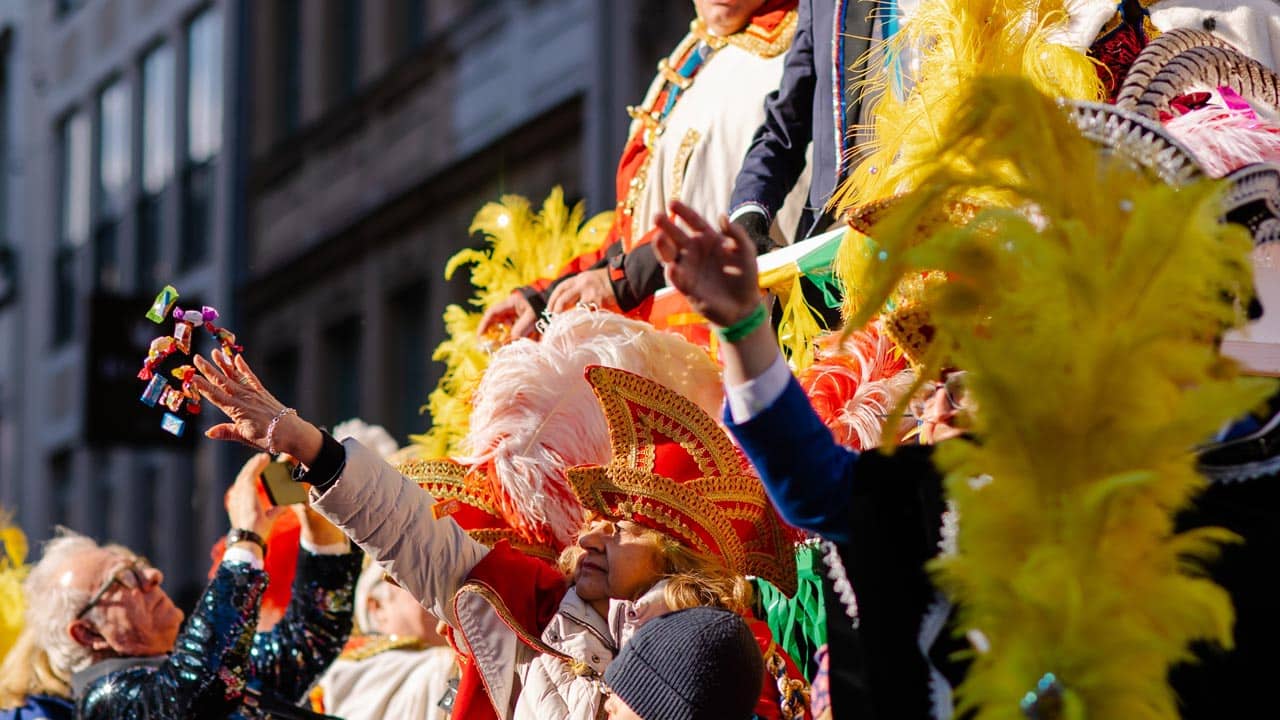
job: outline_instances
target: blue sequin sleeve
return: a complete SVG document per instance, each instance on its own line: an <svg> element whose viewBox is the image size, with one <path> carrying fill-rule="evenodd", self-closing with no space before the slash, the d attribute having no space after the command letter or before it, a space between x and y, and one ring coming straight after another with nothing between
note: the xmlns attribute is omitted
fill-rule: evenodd
<svg viewBox="0 0 1280 720"><path fill-rule="evenodd" d="M249 675L250 682L261 689L294 702L301 700L316 678L337 658L352 628L354 584L360 570L362 555L357 552L340 555L317 555L300 550L291 601L284 617L272 630L253 636Z"/></svg>

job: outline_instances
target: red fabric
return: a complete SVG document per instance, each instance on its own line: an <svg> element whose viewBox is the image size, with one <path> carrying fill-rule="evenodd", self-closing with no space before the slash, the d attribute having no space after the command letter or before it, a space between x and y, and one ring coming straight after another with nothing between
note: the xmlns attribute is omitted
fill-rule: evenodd
<svg viewBox="0 0 1280 720"><path fill-rule="evenodd" d="M770 630L766 622L753 618L745 618L763 656L767 654L771 648L784 659L787 678L803 681L804 677L796 664L783 648L775 644ZM755 709L755 716L772 720L781 719L780 695L775 678L765 669L761 693ZM810 718L811 714L806 712L805 717Z"/></svg>
<svg viewBox="0 0 1280 720"><path fill-rule="evenodd" d="M1134 61L1149 40L1141 29L1122 22L1114 31L1096 40L1089 51L1089 56L1099 61L1097 72L1104 85L1107 102L1114 103L1123 81Z"/></svg>
<svg viewBox="0 0 1280 720"><path fill-rule="evenodd" d="M472 570L467 580L481 583L492 589L503 600L510 618L519 625L519 630L534 637L540 637L542 631L555 614L567 590L567 584L563 575L549 563L526 555L512 548L506 541L498 543ZM460 664L461 676L451 717L457 720L488 720L497 716L473 658L464 654ZM454 643L455 649L465 649L467 643Z"/></svg>
<svg viewBox="0 0 1280 720"><path fill-rule="evenodd" d="M260 607L257 629L261 632L271 629L283 616L289 605L300 545L301 525L295 512L285 512L277 517L265 538L267 549L264 560L264 568L268 575L269 582ZM212 564L208 572L208 578L212 580L221 562L226 548L225 537L221 537L213 546L210 553ZM259 483L258 493L266 501L265 491Z"/></svg>

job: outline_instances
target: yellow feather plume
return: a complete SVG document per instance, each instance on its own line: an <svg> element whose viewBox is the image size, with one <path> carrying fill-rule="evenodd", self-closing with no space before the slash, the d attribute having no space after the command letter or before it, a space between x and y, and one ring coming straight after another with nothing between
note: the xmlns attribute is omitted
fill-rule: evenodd
<svg viewBox="0 0 1280 720"><path fill-rule="evenodd" d="M487 247L466 249L455 254L446 265L444 278L449 279L458 268L469 264L475 294L469 302L474 311L455 304L447 307L443 317L449 338L435 349L432 360L445 363L447 369L427 401L433 424L427 433L410 437L428 457L445 457L457 453L459 441L468 434L472 394L488 364L490 349L475 333L483 311L515 290L539 279L552 277L573 258L601 247L613 222L613 212L601 213L585 221L585 206L578 202L571 210L565 203L562 189L556 186L536 214L527 198L511 195L485 205L475 216L469 232L483 234Z"/></svg>
<svg viewBox="0 0 1280 720"><path fill-rule="evenodd" d="M11 525L8 514L0 510L0 660L4 657L12 647L24 625L25 602L22 590L22 582L25 577L27 569L25 565L28 549L26 538L20 529Z"/></svg>
<svg viewBox="0 0 1280 720"><path fill-rule="evenodd" d="M869 301L852 323L859 327L906 276L943 270L951 281L928 288L922 298L937 331L929 353L933 371L942 353L968 372L966 387L976 406L971 437L941 444L936 459L959 517L958 553L937 559L931 567L939 584L960 606L960 631L985 639L958 694L960 712L983 720L1023 718L1018 703L1045 673L1054 673L1065 690L1059 717L1091 720L1177 718L1177 704L1166 678L1170 665L1193 658L1188 644L1199 639L1230 645L1233 614L1229 597L1200 568L1232 535L1218 528L1175 535L1173 518L1204 487L1191 450L1223 424L1259 403L1275 387L1272 380L1241 377L1235 363L1218 355L1213 339L1241 319L1238 306L1224 300L1224 292L1245 299L1251 294L1250 240L1240 228L1219 224L1219 188L1212 180L1174 189L1100 151L1080 136L1056 104L1023 79L999 78L973 82L955 118L940 130L940 151L918 188L874 228L884 259L860 278ZM975 192L999 201L964 227L946 227L921 237L917 220Z"/></svg>
<svg viewBox="0 0 1280 720"><path fill-rule="evenodd" d="M897 79L880 72L868 78L859 90L865 98L876 98L870 140L858 148L860 162L834 192L831 203L838 217L854 208L911 190L919 185L941 145L940 131L963 107L963 95L970 80L981 75L1023 76L1051 97L1086 100L1101 99L1104 91L1092 61L1083 52L1059 43L1066 37L1069 0L923 0L899 33L873 52L899 58L914 53L918 60L907 79L911 87L905 94L890 87ZM842 246L834 267L847 288L857 287L851 281L860 275L871 256L857 236L851 233L849 242ZM847 295L846 310L851 314L857 311L857 292Z"/></svg>

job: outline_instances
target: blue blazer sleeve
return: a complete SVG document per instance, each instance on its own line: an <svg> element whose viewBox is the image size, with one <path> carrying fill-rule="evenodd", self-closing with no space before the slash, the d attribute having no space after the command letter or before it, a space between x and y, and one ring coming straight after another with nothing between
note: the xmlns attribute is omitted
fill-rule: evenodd
<svg viewBox="0 0 1280 720"><path fill-rule="evenodd" d="M836 443L828 428L822 424L796 380L792 378L783 394L769 407L744 424L734 424L726 411L725 423L760 475L770 497L783 519L794 526L820 535L837 543L846 543L850 540L855 469L861 455Z"/></svg>
<svg viewBox="0 0 1280 720"><path fill-rule="evenodd" d="M778 89L765 98L765 120L756 132L737 178L730 202L731 209L748 202L760 203L768 212L771 220L782 205L803 171L806 163L806 150L812 138L815 77L812 0L800 0L796 31L785 61L784 70Z"/></svg>

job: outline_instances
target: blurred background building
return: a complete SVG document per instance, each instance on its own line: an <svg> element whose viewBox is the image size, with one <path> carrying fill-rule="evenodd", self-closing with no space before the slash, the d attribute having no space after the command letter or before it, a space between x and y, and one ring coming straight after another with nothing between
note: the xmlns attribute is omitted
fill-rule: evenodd
<svg viewBox="0 0 1280 720"><path fill-rule="evenodd" d="M202 586L212 541L226 529L221 496L246 453L200 441L178 441L130 424L142 383L131 379L156 328L137 320L161 285L172 283L189 299L217 306L272 389L307 417L329 425L354 415L385 425L401 442L430 425L419 411L440 373L429 357L443 337L442 309L468 296L465 276L447 284L441 275L445 259L467 244L471 216L486 201L514 192L539 202L556 183L594 212L613 207L613 172L628 129L625 106L639 101L659 59L683 36L694 13L690 0L0 0L0 481L0 506L13 510L33 540L47 538L56 523L137 548L165 570L171 590L190 596ZM187 430L194 437L218 415L212 410Z"/></svg>

